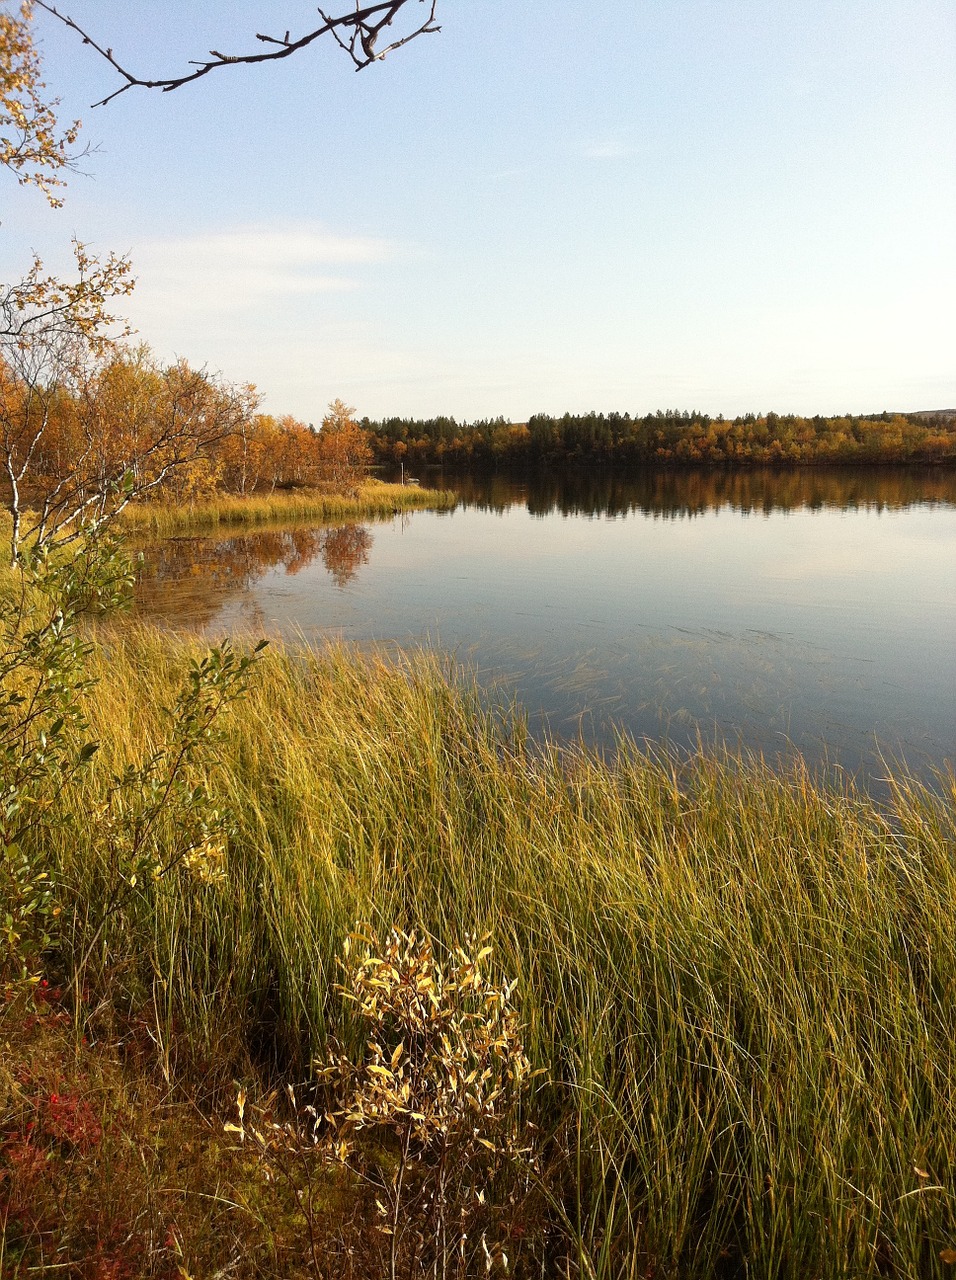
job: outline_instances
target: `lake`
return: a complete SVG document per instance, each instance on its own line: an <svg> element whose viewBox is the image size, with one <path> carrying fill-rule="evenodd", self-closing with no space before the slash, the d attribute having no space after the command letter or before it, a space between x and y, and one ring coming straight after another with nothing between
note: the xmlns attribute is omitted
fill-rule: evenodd
<svg viewBox="0 0 956 1280"><path fill-rule="evenodd" d="M629 478L603 473L528 478L424 476L422 482L456 489L461 503L452 513L415 512L381 523L322 528L296 526L228 536L175 538L147 548L137 591L137 610L162 624L198 630L211 637L238 633L320 641L328 636L358 644L429 645L450 654L500 699L516 698L535 732L612 747L618 733L687 748L700 739L744 746L772 757L796 751L878 780L884 755L924 772L956 760L956 472L883 468L771 472L657 472Z"/></svg>

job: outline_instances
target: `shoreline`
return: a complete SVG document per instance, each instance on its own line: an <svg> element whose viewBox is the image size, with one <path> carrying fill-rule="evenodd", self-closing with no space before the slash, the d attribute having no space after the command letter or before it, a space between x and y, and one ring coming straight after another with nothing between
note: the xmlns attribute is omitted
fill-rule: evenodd
<svg viewBox="0 0 956 1280"><path fill-rule="evenodd" d="M320 523L383 517L414 510L452 510L457 504L457 496L449 491L427 487L393 484L373 480L363 484L354 496L307 490L248 496L221 495L197 502L180 504L166 501L129 505L118 518L117 525L124 533L165 535L178 532L201 531L223 527L254 527L297 520L313 520Z"/></svg>

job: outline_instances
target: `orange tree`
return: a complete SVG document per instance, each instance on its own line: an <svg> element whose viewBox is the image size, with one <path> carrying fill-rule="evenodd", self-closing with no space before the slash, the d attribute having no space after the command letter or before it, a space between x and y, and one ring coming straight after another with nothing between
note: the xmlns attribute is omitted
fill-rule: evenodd
<svg viewBox="0 0 956 1280"><path fill-rule="evenodd" d="M319 483L337 491L347 492L354 491L363 477L371 460L371 450L367 433L354 418L355 410L337 398L331 402L316 441L317 477Z"/></svg>

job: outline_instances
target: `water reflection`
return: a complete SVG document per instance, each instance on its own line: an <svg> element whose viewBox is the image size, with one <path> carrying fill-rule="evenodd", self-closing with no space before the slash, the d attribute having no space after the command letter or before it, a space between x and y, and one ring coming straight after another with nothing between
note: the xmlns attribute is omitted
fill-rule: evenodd
<svg viewBox="0 0 956 1280"><path fill-rule="evenodd" d="M926 468L806 468L789 470L758 468L746 470L683 469L625 472L597 468L534 473L518 479L512 475L458 475L446 472L429 477L427 482L455 490L464 504L500 514L519 504L533 514L616 518L630 514L667 518L690 517L726 508L746 514L830 508L849 510L896 510L912 505L956 504L956 469Z"/></svg>
<svg viewBox="0 0 956 1280"><path fill-rule="evenodd" d="M320 552L324 564L339 588L344 588L356 575L360 567L368 563L373 537L367 528L353 524L346 524L341 526L325 530L320 540Z"/></svg>
<svg viewBox="0 0 956 1280"><path fill-rule="evenodd" d="M167 623L187 622L192 626L208 626L228 601L246 595L268 573L279 569L286 575L295 577L319 558L338 588L345 588L369 559L374 537L367 527L352 523L324 528L309 527L269 528L223 538L201 537L176 537L148 547L136 581L136 611Z"/></svg>

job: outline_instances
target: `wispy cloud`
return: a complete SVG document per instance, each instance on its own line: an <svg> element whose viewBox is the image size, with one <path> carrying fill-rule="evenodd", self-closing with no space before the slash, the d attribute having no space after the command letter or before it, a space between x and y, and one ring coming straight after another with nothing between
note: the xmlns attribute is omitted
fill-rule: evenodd
<svg viewBox="0 0 956 1280"><path fill-rule="evenodd" d="M386 239L338 234L318 225L296 224L281 226L263 224L228 229L191 236L147 240L133 247L133 256L140 284L139 294L154 305L173 304L180 310L211 311L257 305L268 299L343 291L355 288L360 282L354 270L381 262L394 255L394 246Z"/></svg>

